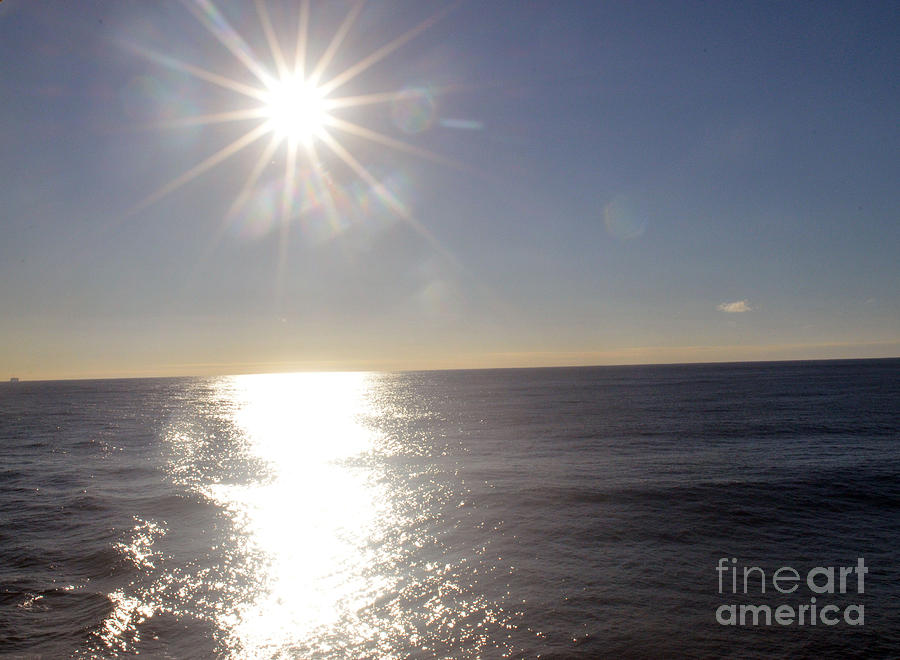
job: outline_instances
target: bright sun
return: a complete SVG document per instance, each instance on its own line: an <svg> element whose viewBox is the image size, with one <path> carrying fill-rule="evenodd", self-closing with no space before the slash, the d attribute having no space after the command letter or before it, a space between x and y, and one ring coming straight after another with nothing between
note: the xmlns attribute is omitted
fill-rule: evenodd
<svg viewBox="0 0 900 660"><path fill-rule="evenodd" d="M323 128L327 118L324 103L324 93L300 75L290 74L274 81L267 86L265 98L265 115L272 131L278 136L293 143L309 143Z"/></svg>
<svg viewBox="0 0 900 660"><path fill-rule="evenodd" d="M329 152L350 168L371 191L398 215L424 234L425 230L410 217L406 206L336 137L342 133L381 145L389 149L460 169L459 164L425 149L354 122L340 115L342 110L377 104L394 104L406 98L403 92L385 91L342 97L337 91L429 28L460 4L452 3L338 73L328 76L330 65L352 25L364 8L365 0L355 2L323 52L314 63L308 60L310 0L301 2L293 55L284 50L264 0L255 1L260 24L272 57L272 65L268 66L253 54L251 47L215 6L215 0L197 0L185 4L211 34L256 78L251 84L204 69L192 63L179 61L163 53L132 44L133 51L160 64L251 99L254 106L175 118L161 123L171 127L192 126L234 122L253 122L248 130L158 189L133 206L128 214L137 213L259 141L269 138L226 214L229 219L251 200L277 149L283 147L286 154L280 215L284 224L289 221L297 193L298 163L302 158L318 174L320 151ZM336 208L328 188L322 192L323 204L330 209Z"/></svg>

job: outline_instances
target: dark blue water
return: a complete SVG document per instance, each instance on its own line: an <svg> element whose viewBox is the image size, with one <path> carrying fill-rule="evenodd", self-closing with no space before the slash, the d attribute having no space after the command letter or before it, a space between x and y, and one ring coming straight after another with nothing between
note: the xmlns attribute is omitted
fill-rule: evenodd
<svg viewBox="0 0 900 660"><path fill-rule="evenodd" d="M224 378L38 382L0 385L0 653L107 658L136 652L153 657L713 657L897 657L900 641L900 360L362 374L301 374ZM721 605L787 606L792 620L723 625L716 618ZM861 557L868 572L846 574L846 593L815 593L805 581L811 568L835 569L856 567ZM733 594L731 566L761 568L768 581L763 595L757 573ZM781 567L801 575L795 592L778 593L770 578ZM812 599L831 613L798 623L800 605L810 608Z"/></svg>

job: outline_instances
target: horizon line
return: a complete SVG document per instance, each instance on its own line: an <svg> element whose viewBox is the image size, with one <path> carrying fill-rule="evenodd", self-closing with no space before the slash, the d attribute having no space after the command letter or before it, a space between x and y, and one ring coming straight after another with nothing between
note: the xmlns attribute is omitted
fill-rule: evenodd
<svg viewBox="0 0 900 660"><path fill-rule="evenodd" d="M792 363L883 361L900 360L900 355L888 356L766 359L689 361L655 362L638 362L595 364L569 364L425 368L373 369L334 368L207 373L160 375L65 376L57 378L37 378L31 379L14 376L0 382L7 384L66 382L109 380L147 380L219 378L246 376L303 374L348 373L395 374L490 371L614 368L629 367L661 367L766 364Z"/></svg>

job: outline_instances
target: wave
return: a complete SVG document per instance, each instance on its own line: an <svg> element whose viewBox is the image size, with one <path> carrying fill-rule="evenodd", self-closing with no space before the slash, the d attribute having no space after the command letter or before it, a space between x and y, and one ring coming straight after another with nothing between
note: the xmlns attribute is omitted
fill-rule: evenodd
<svg viewBox="0 0 900 660"><path fill-rule="evenodd" d="M0 590L0 653L13 653L23 651L53 655L66 655L93 632L99 629L103 622L113 612L114 604L107 595L98 592L55 589L36 591Z"/></svg>

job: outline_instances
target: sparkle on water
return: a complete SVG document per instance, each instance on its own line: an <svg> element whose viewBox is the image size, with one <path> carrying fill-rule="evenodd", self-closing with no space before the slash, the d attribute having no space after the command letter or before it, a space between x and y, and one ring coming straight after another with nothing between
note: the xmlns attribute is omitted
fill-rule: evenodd
<svg viewBox="0 0 900 660"><path fill-rule="evenodd" d="M130 587L110 595L114 607L98 636L107 648L125 653L140 650L141 626L160 614L209 623L216 632L218 656L235 658L376 656L399 658L404 645L461 644L477 652L491 640L487 627L510 625L491 600L463 586L477 581L479 551L468 557L447 551L429 526L430 517L461 497L445 485L446 473L419 466L412 481L393 472L391 465L408 461L411 448L379 431L376 418L406 414L379 396L379 375L362 373L300 373L225 377L199 388L201 420L184 417L173 418L164 447L170 455L170 477L176 490L192 493L224 514L217 529L187 530L137 518L132 537L117 550L141 569L142 577ZM166 552L186 545L180 561L171 561Z"/></svg>
<svg viewBox="0 0 900 660"><path fill-rule="evenodd" d="M366 374L335 373L246 376L223 382L222 389L234 403L234 421L245 436L248 452L263 463L270 475L263 481L246 485L213 484L205 489L208 496L236 516L245 552L266 558L257 568L258 592L235 612L229 612L217 623L232 632L232 645L247 652L297 643L324 626L333 626L346 611L357 611L368 598L370 587L364 580L367 545L378 508L384 505L385 495L369 482L365 469L347 466L344 462L372 449L373 435L357 421L366 410Z"/></svg>

